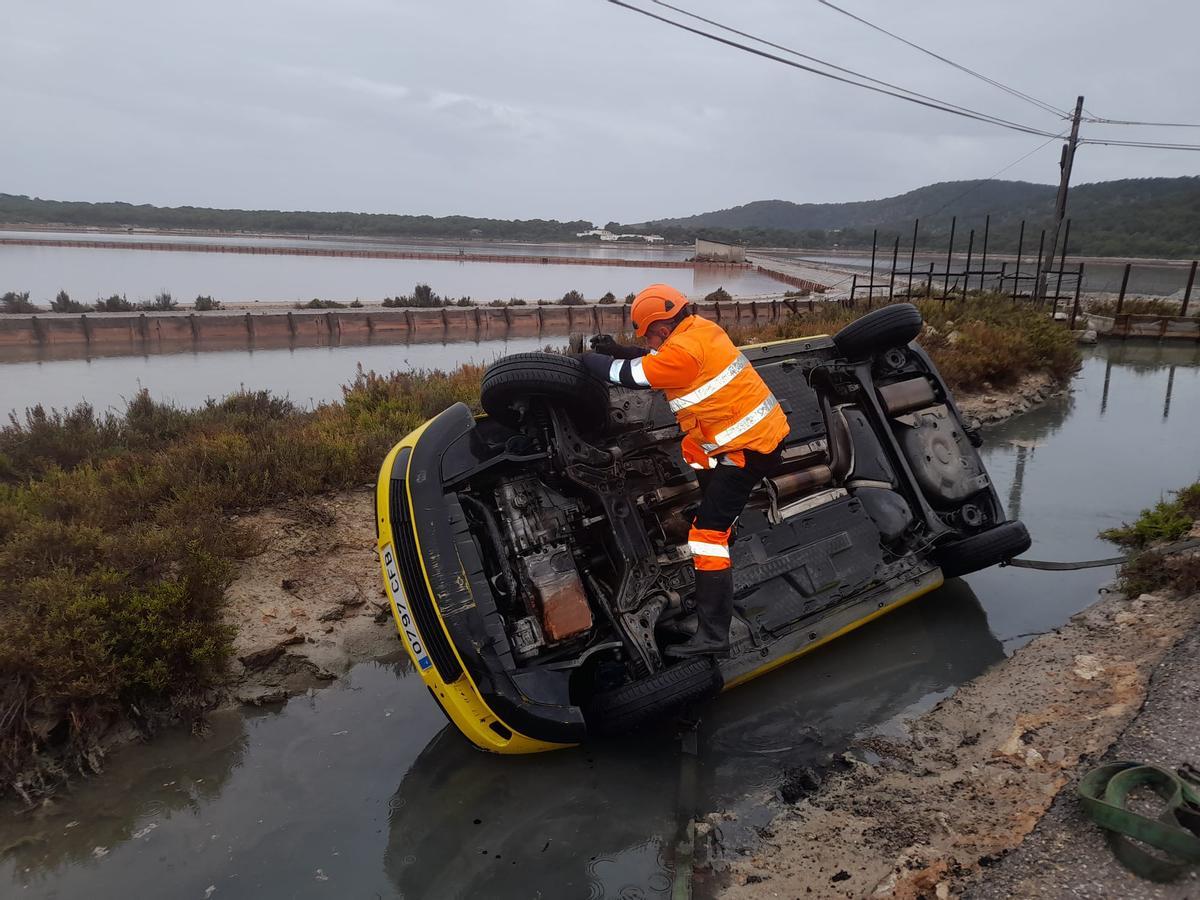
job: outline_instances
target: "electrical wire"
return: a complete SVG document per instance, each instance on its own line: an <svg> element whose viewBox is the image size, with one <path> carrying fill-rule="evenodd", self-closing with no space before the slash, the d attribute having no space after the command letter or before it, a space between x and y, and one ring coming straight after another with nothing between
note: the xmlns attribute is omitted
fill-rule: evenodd
<svg viewBox="0 0 1200 900"><path fill-rule="evenodd" d="M836 5L828 0L817 0L821 4L901 42L919 51L1019 98L1027 101L1047 111L1066 119L1072 118L1070 113L969 68L904 38ZM1095 124L1133 126L1160 127L1200 128L1200 123L1160 122L1117 119L1103 117L1093 114L1090 110L1084 109L1086 116L1081 117L1081 121Z"/></svg>
<svg viewBox="0 0 1200 900"><path fill-rule="evenodd" d="M1154 127L1200 128L1200 123L1154 122L1114 119L1099 117L1090 114L1081 121L1097 124Z"/></svg>
<svg viewBox="0 0 1200 900"><path fill-rule="evenodd" d="M1157 142L1114 140L1103 139L1080 138L1078 144L1102 145L1109 146L1167 150L1200 151L1200 144L1192 144Z"/></svg>
<svg viewBox="0 0 1200 900"><path fill-rule="evenodd" d="M1071 114L1064 110L978 72L904 38L836 5L828 0L818 0L821 4L892 38L920 52L932 57L1014 96L1024 100L1048 112L1065 119L1071 118Z"/></svg>
<svg viewBox="0 0 1200 900"><path fill-rule="evenodd" d="M693 27L630 4L624 0L606 0L610 3L702 37L785 65L840 82L948 113L1021 132L1047 137L1058 137L1051 132L963 108L957 108L941 102L932 102L910 95L914 92L902 93L851 79L784 58L776 55ZM751 38L759 42L767 43L760 38Z"/></svg>
<svg viewBox="0 0 1200 900"><path fill-rule="evenodd" d="M968 113L976 114L975 110L908 89L903 87L827 61L729 26L661 0L649 0L654 4L736 35L743 37L789 54L846 74L858 78L938 104Z"/></svg>
<svg viewBox="0 0 1200 900"><path fill-rule="evenodd" d="M1044 148L1056 140L1064 138L1069 132L1069 130L1052 137L999 170L987 178L977 182L969 188L945 203L930 215L935 215L963 198L984 185L990 182Z"/></svg>

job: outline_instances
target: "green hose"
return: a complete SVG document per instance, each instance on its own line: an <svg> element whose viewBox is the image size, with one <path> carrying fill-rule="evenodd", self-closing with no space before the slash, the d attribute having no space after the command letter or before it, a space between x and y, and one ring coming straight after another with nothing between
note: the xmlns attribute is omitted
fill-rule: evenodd
<svg viewBox="0 0 1200 900"><path fill-rule="evenodd" d="M1078 793L1085 812L1104 829L1112 852L1125 867L1139 876L1157 882L1173 881L1185 873L1189 867L1200 862L1200 784L1192 781L1194 770L1184 767L1177 774L1163 768L1131 762L1120 762L1095 768L1080 781ZM1126 808L1127 797L1135 788L1148 786L1166 802L1158 819L1149 818ZM1149 853L1134 840L1159 850L1160 854Z"/></svg>

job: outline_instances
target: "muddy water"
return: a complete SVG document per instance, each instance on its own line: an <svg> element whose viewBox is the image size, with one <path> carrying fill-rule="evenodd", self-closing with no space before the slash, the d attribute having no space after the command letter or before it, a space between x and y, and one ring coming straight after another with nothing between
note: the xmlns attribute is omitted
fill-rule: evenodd
<svg viewBox="0 0 1200 900"><path fill-rule="evenodd" d="M1092 601L1113 570L1049 573L1004 568L957 581L812 655L722 697L707 710L693 755L669 732L538 757L504 759L475 752L449 728L402 661L363 664L329 688L270 711L220 713L204 739L174 733L117 755L105 773L38 815L9 818L0 825L1 871L8 895L36 897L391 897L664 897L670 894L678 822L694 811L729 810L737 817L720 823L727 853L754 840L754 825L767 821L760 800L801 767L821 763L859 732L900 728L903 721ZM1071 394L988 432L987 462L998 487L1034 533L1033 558L1074 559L1111 555L1114 549L1094 537L1099 529L1132 517L1161 493L1200 476L1200 349L1107 345L1090 354Z"/></svg>

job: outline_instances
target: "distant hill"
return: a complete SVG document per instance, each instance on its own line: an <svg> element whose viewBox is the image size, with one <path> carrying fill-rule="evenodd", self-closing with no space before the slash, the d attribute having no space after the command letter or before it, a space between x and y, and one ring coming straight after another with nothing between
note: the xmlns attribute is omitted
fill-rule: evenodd
<svg viewBox="0 0 1200 900"><path fill-rule="evenodd" d="M584 221L562 222L555 220L506 220L469 217L298 211L219 209L196 207L160 207L119 202L95 203L46 200L27 196L0 193L0 223L108 227L128 227L208 230L234 232L283 232L287 233L412 238L490 239L534 241L574 240L577 232L593 228L592 223Z"/></svg>
<svg viewBox="0 0 1200 900"><path fill-rule="evenodd" d="M880 247L888 248L897 235L903 248L911 238L914 217L921 219L919 245L923 249L945 248L952 216L957 216L955 248L966 250L969 231L976 228L979 247L986 215L991 215L989 248L999 251L1016 249L1020 220L1027 219L1025 251L1036 255L1040 230L1051 222L1056 187L1024 182L991 180L943 182L881 200L826 204L801 204L783 200L766 200L699 215L623 225L611 221L605 226L611 231L654 232L681 243L700 236L758 246L869 248L874 228L879 230ZM594 228L588 221L516 220L369 213L218 209L56 201L0 193L0 223L214 230L232 232L275 232L415 238L574 241L576 233ZM1070 254L1194 258L1200 255L1200 177L1131 179L1080 185L1071 189L1068 214L1072 220Z"/></svg>
<svg viewBox="0 0 1200 900"><path fill-rule="evenodd" d="M881 200L825 204L800 204L782 200L767 200L698 215L620 226L632 230L651 230L673 240L707 237L763 245L822 247L869 247L873 229L879 229L881 245L890 245L898 234L903 247L910 240L914 219L920 219L920 246L930 248L946 242L953 216L957 216L956 247L965 251L970 229L976 229L978 249L987 215L991 216L989 246L998 250L1015 250L1021 219L1027 219L1025 248L1036 253L1040 230L1051 223L1056 187L1016 181L961 181L939 183ZM1072 220L1070 252L1090 255L1188 257L1200 256L1200 177L1119 180L1074 186L1069 195L1068 217Z"/></svg>

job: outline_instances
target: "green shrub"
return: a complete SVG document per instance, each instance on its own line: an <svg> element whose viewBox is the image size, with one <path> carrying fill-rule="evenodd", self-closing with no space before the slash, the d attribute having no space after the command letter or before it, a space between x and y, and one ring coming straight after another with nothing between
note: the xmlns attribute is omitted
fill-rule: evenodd
<svg viewBox="0 0 1200 900"><path fill-rule="evenodd" d="M584 297L578 290L570 290L561 298L560 303L564 305L574 306L583 305L587 302Z"/></svg>
<svg viewBox="0 0 1200 900"><path fill-rule="evenodd" d="M122 295L113 294L107 298L97 300L94 305L95 310L99 312L131 312L136 309L135 305L129 301Z"/></svg>
<svg viewBox="0 0 1200 900"><path fill-rule="evenodd" d="M636 293L630 293L626 295L624 303L627 305L631 305L636 298Z"/></svg>
<svg viewBox="0 0 1200 900"><path fill-rule="evenodd" d="M147 311L171 311L177 309L178 305L169 292L163 291L156 295L154 299L140 304L140 308Z"/></svg>
<svg viewBox="0 0 1200 900"><path fill-rule="evenodd" d="M193 304L193 310L201 312L214 311L222 309L222 304L211 297L206 295L198 295Z"/></svg>
<svg viewBox="0 0 1200 900"><path fill-rule="evenodd" d="M357 298L349 303L349 308L363 308L364 304Z"/></svg>
<svg viewBox="0 0 1200 900"><path fill-rule="evenodd" d="M10 291L0 296L0 313L25 314L35 313L39 311L38 307L29 300L30 292L14 292Z"/></svg>
<svg viewBox="0 0 1200 900"><path fill-rule="evenodd" d="M609 305L616 303L616 296L610 291L604 294L598 301L600 304Z"/></svg>
<svg viewBox="0 0 1200 900"><path fill-rule="evenodd" d="M1137 548L1143 548L1156 542L1178 540L1188 533L1194 521L1200 518L1200 481L1176 493L1173 500L1162 499L1153 507L1142 510L1139 518L1132 523L1104 531L1100 536L1117 543Z"/></svg>
<svg viewBox="0 0 1200 900"><path fill-rule="evenodd" d="M705 302L730 302L733 298L722 286L711 292L704 297Z"/></svg>
<svg viewBox="0 0 1200 900"><path fill-rule="evenodd" d="M338 309L345 308L347 304L332 300L326 300L314 298L306 303L295 303L295 309Z"/></svg>
<svg viewBox="0 0 1200 900"><path fill-rule="evenodd" d="M89 307L71 299L68 293L64 290L60 290L52 302L50 306L51 311L61 313L83 313L89 311Z"/></svg>

